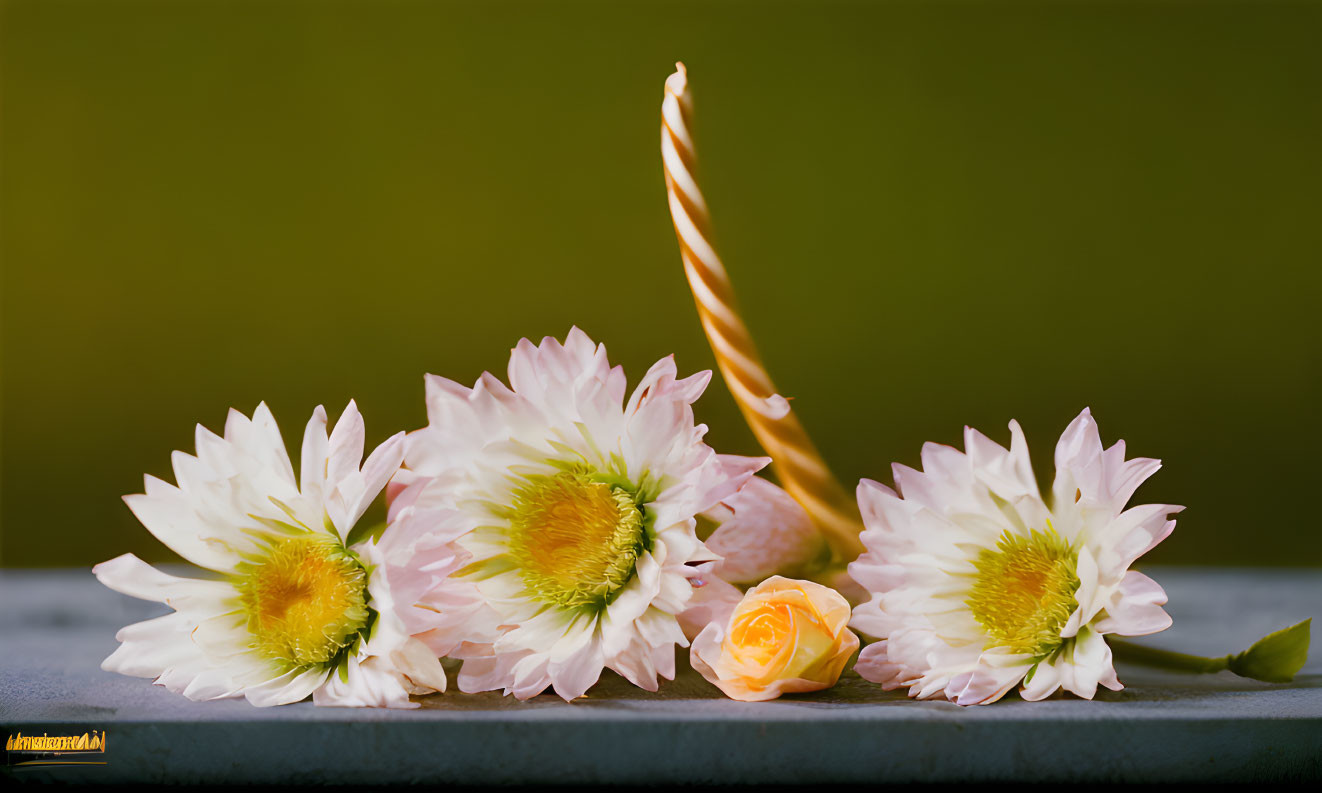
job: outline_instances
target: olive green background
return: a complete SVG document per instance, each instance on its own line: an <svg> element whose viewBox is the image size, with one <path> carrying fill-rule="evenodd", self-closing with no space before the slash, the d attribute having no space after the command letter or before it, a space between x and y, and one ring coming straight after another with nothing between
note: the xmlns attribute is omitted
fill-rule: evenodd
<svg viewBox="0 0 1322 793"><path fill-rule="evenodd" d="M582 326L636 379L654 359L675 352L682 372L713 366L683 278L666 204L658 150L661 86L678 58L690 66L704 186L714 213L719 244L773 375L843 479L889 478L891 461L915 465L924 440L959 444L966 422L1005 443L1009 418L1024 424L1040 480L1049 478L1055 438L1081 407L1092 406L1105 438L1167 463L1137 498L1188 505L1175 534L1150 559L1186 563L1313 565L1322 563L1319 517L1322 306L1322 8L1317 4L462 3L43 2L2 3L3 565L86 565L130 550L150 560L170 559L118 499L140 489L143 471L168 478L170 450L191 450L194 422L220 430L227 408L269 402L295 446L312 407L359 400L372 442L423 423L422 373L472 381L484 368L502 372L513 343ZM718 450L754 453L755 444L718 379L697 407Z"/></svg>

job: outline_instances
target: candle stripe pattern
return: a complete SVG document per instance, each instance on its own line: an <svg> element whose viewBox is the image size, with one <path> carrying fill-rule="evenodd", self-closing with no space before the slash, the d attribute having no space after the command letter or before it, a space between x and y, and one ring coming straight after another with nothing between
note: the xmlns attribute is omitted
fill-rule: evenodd
<svg viewBox="0 0 1322 793"><path fill-rule="evenodd" d="M685 65L676 63L676 72L666 80L662 111L661 150L670 208L685 270L703 326L723 376L740 409L768 456L783 487L800 502L830 543L837 560L850 561L863 550L858 535L862 528L856 504L830 471L786 400L778 395L747 328L736 310L733 288L725 268L711 243L711 222L708 207L696 180L696 156L689 123L693 113Z"/></svg>

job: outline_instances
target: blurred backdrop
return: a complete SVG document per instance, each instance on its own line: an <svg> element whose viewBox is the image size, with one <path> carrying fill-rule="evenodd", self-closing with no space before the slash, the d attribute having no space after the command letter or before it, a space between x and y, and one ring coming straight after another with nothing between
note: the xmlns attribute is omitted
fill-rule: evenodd
<svg viewBox="0 0 1322 793"><path fill-rule="evenodd" d="M121 503L147 472L170 479L170 450L191 450L194 423L221 430L227 409L269 402L295 448L312 407L360 401L371 442L424 423L423 372L470 382L485 368L501 371L515 341L584 327L637 379L656 358L675 352L682 372L713 367L685 282L669 218L658 150L661 85L679 58L690 67L704 180L722 251L771 371L842 478L890 480L891 461L915 465L924 440L959 444L965 423L1008 443L1007 421L1020 419L1044 481L1057 435L1083 406L1091 406L1107 443L1124 437L1132 453L1166 461L1137 499L1188 505L1176 532L1150 559L1176 563L1311 565L1322 563L1319 511L1322 381L1322 68L1318 3L815 3L29 2L3 2L3 150L3 541L0 565L87 565L130 550L151 561L170 558ZM718 379L697 407L718 450L754 453L754 441Z"/></svg>

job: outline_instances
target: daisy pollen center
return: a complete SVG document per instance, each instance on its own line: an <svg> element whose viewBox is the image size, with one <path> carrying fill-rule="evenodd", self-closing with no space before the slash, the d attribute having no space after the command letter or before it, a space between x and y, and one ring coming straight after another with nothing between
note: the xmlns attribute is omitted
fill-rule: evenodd
<svg viewBox="0 0 1322 793"><path fill-rule="evenodd" d="M250 646L265 657L292 668L330 663L367 624L369 617L366 588L367 576L360 562L333 539L314 537L294 537L281 540L272 546L264 561L252 566L237 583L242 608L252 640Z"/></svg>
<svg viewBox="0 0 1322 793"><path fill-rule="evenodd" d="M543 602L567 608L605 608L634 575L638 556L647 548L643 516L633 494L621 487L595 481L588 471L570 470L547 476L531 476L514 494L509 534L509 552L530 595Z"/></svg>
<svg viewBox="0 0 1322 793"><path fill-rule="evenodd" d="M1000 538L995 549L982 549L974 563L977 573L966 603L975 619L989 635L988 647L1005 647L1015 652L1039 656L1047 655L1062 643L1060 633L1077 605L1075 594L1081 584L1076 574L1077 552L1053 528L1045 531L1031 531L1027 536L1007 531Z"/></svg>

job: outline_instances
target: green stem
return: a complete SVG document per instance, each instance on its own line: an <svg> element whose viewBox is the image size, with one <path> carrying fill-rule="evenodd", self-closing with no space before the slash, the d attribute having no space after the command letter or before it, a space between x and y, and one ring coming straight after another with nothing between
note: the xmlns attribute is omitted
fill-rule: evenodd
<svg viewBox="0 0 1322 793"><path fill-rule="evenodd" d="M1233 656L1210 658L1175 652L1118 640L1109 640L1108 643L1116 660L1157 668L1183 672L1206 674L1218 672L1229 668Z"/></svg>
<svg viewBox="0 0 1322 793"><path fill-rule="evenodd" d="M1260 639L1244 652L1218 658L1199 657L1116 640L1108 640L1115 658L1154 667L1189 673L1211 673L1227 670L1242 677L1272 683L1290 683L1307 661L1311 632L1310 619L1290 627L1276 631Z"/></svg>

